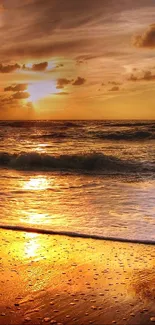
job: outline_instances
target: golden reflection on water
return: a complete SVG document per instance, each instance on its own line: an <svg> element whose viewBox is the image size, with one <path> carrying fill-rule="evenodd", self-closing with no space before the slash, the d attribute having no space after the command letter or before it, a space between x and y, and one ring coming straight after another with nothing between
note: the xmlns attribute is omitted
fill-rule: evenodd
<svg viewBox="0 0 155 325"><path fill-rule="evenodd" d="M65 207L65 197L59 195L63 189L61 188L62 184L58 181L60 180L50 177L50 181L48 176L36 175L35 177L31 177L21 184L22 189L28 192L24 197L21 207L18 204L18 211L20 208L20 215L19 219L22 224L27 224L28 226L32 225L41 226L45 226L49 225L53 227L54 225L57 226L65 225L66 226L70 224L70 220L67 220L64 211L60 211L62 204L62 200L64 209Z"/></svg>
<svg viewBox="0 0 155 325"><path fill-rule="evenodd" d="M26 218L20 218L20 222L28 224L36 225L35 224L39 225L46 224L48 223L47 214L41 213L30 212L26 212Z"/></svg>
<svg viewBox="0 0 155 325"><path fill-rule="evenodd" d="M46 177L38 176L40 177L36 176L38 177L34 177L32 178L23 185L23 189L26 190L44 190L48 189L49 185L49 182Z"/></svg>

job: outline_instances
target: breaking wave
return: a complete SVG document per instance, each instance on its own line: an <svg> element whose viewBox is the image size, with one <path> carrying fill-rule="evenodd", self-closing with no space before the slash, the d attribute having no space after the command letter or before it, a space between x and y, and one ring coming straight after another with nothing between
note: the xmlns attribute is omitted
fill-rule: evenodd
<svg viewBox="0 0 155 325"><path fill-rule="evenodd" d="M91 171L100 172L120 173L127 172L144 172L149 171L149 166L145 164L136 161L132 161L120 159L114 156L109 156L102 153L90 153L86 154L64 155L57 156L40 153L34 152L22 152L19 154L10 154L6 152L0 152L0 166L4 168L16 169L25 170L54 170L65 171L70 170L74 172L80 171L87 172Z"/></svg>

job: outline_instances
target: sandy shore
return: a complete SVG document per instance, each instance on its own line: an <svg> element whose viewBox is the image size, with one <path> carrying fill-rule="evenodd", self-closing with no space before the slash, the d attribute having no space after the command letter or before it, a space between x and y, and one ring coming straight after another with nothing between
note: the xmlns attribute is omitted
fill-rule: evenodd
<svg viewBox="0 0 155 325"><path fill-rule="evenodd" d="M56 236L35 234L10 231L0 230L0 324L6 325L17 324L15 325L28 324L32 325L43 324L68 324L72 325L93 324L98 325L121 324L139 325L140 324L153 324L155 320L155 246L149 246L135 244L111 242L88 239L70 238L63 236Z"/></svg>

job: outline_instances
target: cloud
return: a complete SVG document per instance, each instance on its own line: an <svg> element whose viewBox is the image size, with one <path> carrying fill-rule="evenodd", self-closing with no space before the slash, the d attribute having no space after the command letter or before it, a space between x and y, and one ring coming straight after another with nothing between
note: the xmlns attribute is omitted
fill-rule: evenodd
<svg viewBox="0 0 155 325"><path fill-rule="evenodd" d="M26 59L47 58L51 58L51 56L59 55L61 54L66 55L69 53L77 53L77 52L81 47L86 46L90 44L90 42L87 37L83 39L79 39L71 40L67 38L65 41L65 39L61 40L61 36L60 39L56 41L55 40L40 42L42 43L35 42L34 41L32 45L31 41L26 48L25 43L17 44L16 46L13 44L6 49L6 51L4 51L4 55L7 55L13 57L17 59L22 59L20 58Z"/></svg>
<svg viewBox="0 0 155 325"><path fill-rule="evenodd" d="M65 88L63 87L69 84L71 84L72 80L70 80L66 78L59 78L57 81L57 89L60 89Z"/></svg>
<svg viewBox="0 0 155 325"><path fill-rule="evenodd" d="M144 73L143 80L145 80L150 81L155 80L155 75L153 75L151 71L147 71L145 72Z"/></svg>
<svg viewBox="0 0 155 325"><path fill-rule="evenodd" d="M22 66L19 64L18 63L6 65L0 64L0 73L10 73L14 72L18 70L23 70L36 72L40 72L45 71L48 66L48 62L40 62L42 63L37 63L32 65L32 67L27 67L24 63Z"/></svg>
<svg viewBox="0 0 155 325"><path fill-rule="evenodd" d="M121 89L117 86L115 86L113 87L108 91L119 91Z"/></svg>
<svg viewBox="0 0 155 325"><path fill-rule="evenodd" d="M48 62L41 62L43 63L33 64L32 69L34 71L42 71L46 70L46 69L48 66Z"/></svg>
<svg viewBox="0 0 155 325"><path fill-rule="evenodd" d="M121 27L124 23L122 15L123 11L133 14L134 10L142 9L146 7L153 6L152 0L141 0L137 1L133 0L119 0L115 2L112 0L98 0L94 1L90 0L58 0L54 1L48 0L27 0L21 2L20 0L7 0L3 2L5 7L2 27L0 30L0 36L2 40L2 44L0 56L5 58L7 54L7 59L24 58L28 59L33 58L45 58L53 55L68 54L74 53L77 58L79 55L91 57L102 55L107 49L111 53L116 50L115 42L112 42L111 38L120 40L120 34L124 34L124 30L122 31ZM120 49L118 45L118 55L120 55ZM115 26L118 23L117 33Z"/></svg>
<svg viewBox="0 0 155 325"><path fill-rule="evenodd" d="M75 80L71 80L66 78L61 78L57 80L57 89L61 89L65 87L65 86L70 84L71 85L75 86L79 86L84 84L86 80L85 79L81 77L76 77L78 78L74 81Z"/></svg>
<svg viewBox="0 0 155 325"><path fill-rule="evenodd" d="M136 81L138 80L138 77L133 74L131 74L128 80L131 81L135 82Z"/></svg>
<svg viewBox="0 0 155 325"><path fill-rule="evenodd" d="M24 70L29 71L40 72L45 71L48 66L48 62L40 62L42 63L33 64L31 68L26 66L27 65L23 65L22 68Z"/></svg>
<svg viewBox="0 0 155 325"><path fill-rule="evenodd" d="M137 35L134 39L134 44L136 47L145 48L155 48L155 24L151 24L153 25L150 25L148 29L142 34L141 35Z"/></svg>
<svg viewBox="0 0 155 325"><path fill-rule="evenodd" d="M55 95L69 95L69 93L67 92L58 92L60 93L55 93Z"/></svg>
<svg viewBox="0 0 155 325"><path fill-rule="evenodd" d="M43 62L39 63L33 64L31 68L26 66L25 64L23 65L22 66L17 63L13 64L6 65L0 64L0 73L11 73L21 69L23 70L36 72L40 72L45 71L48 66L48 62Z"/></svg>
<svg viewBox="0 0 155 325"><path fill-rule="evenodd" d="M20 69L20 65L16 63L16 64L5 65L1 64L0 65L0 73L10 73L15 72L15 71Z"/></svg>
<svg viewBox="0 0 155 325"><path fill-rule="evenodd" d="M61 64L57 64L56 68L59 68L64 67L64 64L60 63Z"/></svg>
<svg viewBox="0 0 155 325"><path fill-rule="evenodd" d="M133 74L132 73L128 80L131 81L135 82L140 81L154 81L155 79L155 75L151 73L153 72L150 71L145 71L143 75L144 76L141 76L139 77Z"/></svg>
<svg viewBox="0 0 155 325"><path fill-rule="evenodd" d="M30 97L30 94L27 92L20 91L15 93L14 93L12 97L12 99L26 99Z"/></svg>
<svg viewBox="0 0 155 325"><path fill-rule="evenodd" d="M84 78L80 77L78 77L72 84L72 85L77 86L83 85L84 84L86 80Z"/></svg>
<svg viewBox="0 0 155 325"><path fill-rule="evenodd" d="M9 86L4 88L5 93L6 92L10 91L14 92L25 91L27 89L28 85L26 84L17 84L15 85Z"/></svg>
<svg viewBox="0 0 155 325"><path fill-rule="evenodd" d="M107 83L115 86L121 85L121 83L119 82L114 81L110 81Z"/></svg>

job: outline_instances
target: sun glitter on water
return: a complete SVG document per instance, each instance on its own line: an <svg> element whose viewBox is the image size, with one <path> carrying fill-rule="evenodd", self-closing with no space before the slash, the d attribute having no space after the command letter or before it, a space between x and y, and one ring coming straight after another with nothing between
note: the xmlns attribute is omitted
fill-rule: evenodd
<svg viewBox="0 0 155 325"><path fill-rule="evenodd" d="M29 84L27 90L30 95L29 100L33 102L37 102L37 101L42 99L43 98L47 97L51 95L53 95L59 92L59 91L56 87L56 83L55 81L51 81L49 82L41 82Z"/></svg>

